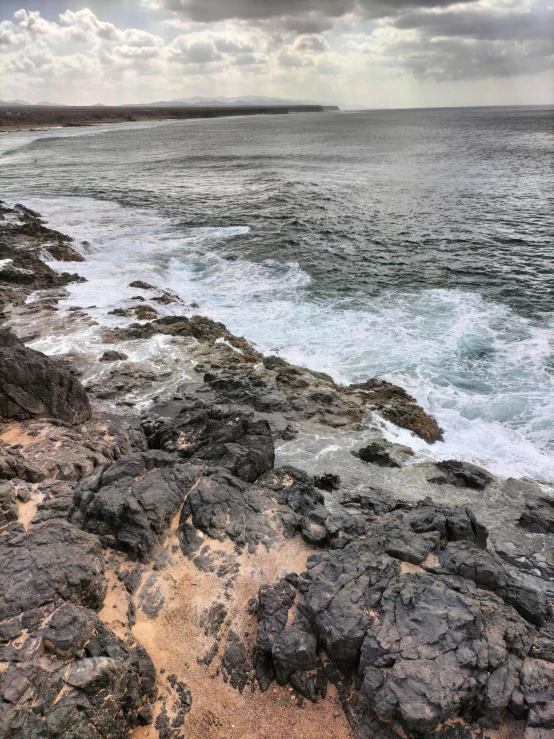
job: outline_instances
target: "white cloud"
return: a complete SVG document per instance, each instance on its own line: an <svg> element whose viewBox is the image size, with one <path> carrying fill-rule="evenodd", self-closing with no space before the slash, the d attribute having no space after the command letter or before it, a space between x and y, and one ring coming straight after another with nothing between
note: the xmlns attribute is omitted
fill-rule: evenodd
<svg viewBox="0 0 554 739"><path fill-rule="evenodd" d="M413 98L414 90L432 89L432 84L465 82L487 79L489 92L492 80L515 79L524 75L540 83L541 96L554 63L552 33L554 14L550 0L474 0L451 5L445 0L303 0L293 5L287 0L274 0L262 6L259 0L229 0L228 5L211 0L203 6L200 0L142 0L138 28L123 27L112 14L109 23L87 8L62 11L56 20L45 18L37 11L20 9L10 18L0 19L0 76L4 83L1 97L55 98L61 102L128 102L202 94L210 95L247 93L345 100L382 105L398 105ZM437 92L436 103L441 105L443 93ZM532 91L533 84L520 86Z"/></svg>

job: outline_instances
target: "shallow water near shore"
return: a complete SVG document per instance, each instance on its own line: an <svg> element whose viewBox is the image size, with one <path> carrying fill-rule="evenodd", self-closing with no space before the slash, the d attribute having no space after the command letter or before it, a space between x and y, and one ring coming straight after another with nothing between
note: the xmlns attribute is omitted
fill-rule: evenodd
<svg viewBox="0 0 554 739"><path fill-rule="evenodd" d="M232 332L243 335L261 350L327 372L342 383L380 376L406 387L445 429L445 443L431 447L390 426L388 436L414 447L418 458L458 458L481 463L499 474L554 480L552 244L554 225L547 198L554 182L546 161L554 145L548 127L553 109L515 109L500 111L400 112L290 117L280 122L266 119L120 126L113 130L36 134L16 149L4 138L1 162L5 197L21 201L45 215L51 226L89 243L80 247L87 261L74 266L89 282L72 285L63 306L81 306L103 326L129 322L107 314L116 307L128 307L137 293L148 301L148 293L127 287L137 278L176 291L185 304L154 305L160 314L195 312L223 321ZM45 337L33 345L51 354L88 349L95 328L81 335Z"/></svg>

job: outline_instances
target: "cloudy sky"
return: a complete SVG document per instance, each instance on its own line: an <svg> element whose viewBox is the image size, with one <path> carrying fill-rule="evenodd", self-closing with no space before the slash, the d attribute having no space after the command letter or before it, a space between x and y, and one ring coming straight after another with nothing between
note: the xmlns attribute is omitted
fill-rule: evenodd
<svg viewBox="0 0 554 739"><path fill-rule="evenodd" d="M253 94L388 107L554 103L554 0L476 0L453 4L448 0L28 0L0 0L0 98L77 104L143 102L193 96L238 95Z"/></svg>

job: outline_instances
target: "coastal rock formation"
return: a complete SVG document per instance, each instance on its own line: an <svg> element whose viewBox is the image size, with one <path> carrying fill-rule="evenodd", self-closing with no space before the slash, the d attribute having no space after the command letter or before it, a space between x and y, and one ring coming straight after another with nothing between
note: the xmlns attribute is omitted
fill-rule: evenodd
<svg viewBox="0 0 554 739"><path fill-rule="evenodd" d="M54 520L30 527L26 532L13 527L7 540L0 549L0 590L4 594L0 606L0 621L16 618L34 609L50 606L57 607L66 600L94 609L99 608L103 602L106 590L102 552L98 539L73 526L66 521Z"/></svg>
<svg viewBox="0 0 554 739"><path fill-rule="evenodd" d="M160 419L146 419L143 426L150 446L170 452L174 452L184 459L202 460L211 466L225 467L233 474L247 482L252 482L274 466L274 446L270 427L267 421L255 421L248 415L233 410L225 412L208 406L199 399L183 405L178 414L166 424Z"/></svg>
<svg viewBox="0 0 554 739"><path fill-rule="evenodd" d="M24 347L10 346L0 349L0 420L13 420L20 421L32 418L45 417L54 418L72 424L80 424L90 419L92 413L87 394L79 381L57 363L41 353Z"/></svg>
<svg viewBox="0 0 554 739"><path fill-rule="evenodd" d="M71 246L71 238L45 226L44 222L38 214L22 205L9 206L4 201L0 201L0 310L12 302L17 304L23 302L26 296L35 290L52 288L66 285L70 282L83 279L78 275L65 272L59 273L46 264L41 257L47 256L60 261L83 261L83 256Z"/></svg>
<svg viewBox="0 0 554 739"><path fill-rule="evenodd" d="M48 478L76 481L92 473L96 467L116 460L132 451L146 449L146 441L141 431L122 421L108 420L96 411L86 424L75 426L59 421L47 419L32 420L0 425L0 480L17 478L31 482L39 482Z"/></svg>
<svg viewBox="0 0 554 739"><path fill-rule="evenodd" d="M104 545L126 552L131 559L149 560L162 542L173 517L181 507L184 497L200 475L200 470L191 465L179 464L174 456L161 452L133 453L117 462L113 466L100 468L94 476L83 481L75 489L73 506L69 512L69 520L86 530L99 536Z"/></svg>
<svg viewBox="0 0 554 739"><path fill-rule="evenodd" d="M276 680L287 682L304 697L316 702L327 680L339 680L345 701L350 704L357 737L373 737L395 725L410 736L432 731L455 716L470 724L476 721L482 726L497 726L524 676L536 634L534 626L552 622L551 596L527 589L485 550L487 534L468 510L425 503L387 511L378 497L371 514L365 505L356 535L340 530L329 551L309 557L306 571L272 586L262 586L258 599L258 649L264 660L272 660ZM550 728L546 706L539 719L529 718L543 728ZM535 679L539 685L553 675L550 664ZM521 715L526 715L524 697L520 697ZM548 688L540 706L549 705Z"/></svg>
<svg viewBox="0 0 554 739"><path fill-rule="evenodd" d="M36 610L25 621L25 638L15 647L0 645L1 658L9 664L0 676L0 735L8 739L39 737L50 739L63 736L75 739L127 739L132 728L151 721L152 711L150 702L155 696L155 670L143 647L129 648L109 630L93 611L67 601L50 615Z"/></svg>
<svg viewBox="0 0 554 739"><path fill-rule="evenodd" d="M486 739L551 739L554 728L554 579L552 500L533 481L497 479L481 468L455 460L415 465L408 448L389 443L362 425L369 410L432 443L443 435L436 422L402 389L377 379L343 388L326 375L262 354L220 324L200 316L173 316L103 331L105 341L139 342L160 333L187 350L192 380L178 380L139 417L133 403L160 380L157 368L127 361L134 351L93 349L102 361L87 378L92 395L103 400L104 413L92 408L74 373L87 371L71 354L58 363L26 348L12 333L0 328L0 570L0 736L9 739L141 739L292 737L336 739ZM7 210L14 227L7 249L22 251L15 268L48 275L24 261L46 251L57 259L73 259L68 240L51 234L35 213ZM315 477L279 460L284 440L331 437L347 439L339 469L313 462L319 453L308 445L305 459ZM65 321L50 293L32 309ZM3 286L15 284L10 261ZM491 534L471 509L475 503L490 528ZM0 243L11 227L0 221ZM111 416L118 403L125 404L123 416ZM155 290L149 284L135 282L136 290ZM17 295L38 285L33 277ZM504 529L493 520L501 509ZM356 460L348 451L360 447Z"/></svg>

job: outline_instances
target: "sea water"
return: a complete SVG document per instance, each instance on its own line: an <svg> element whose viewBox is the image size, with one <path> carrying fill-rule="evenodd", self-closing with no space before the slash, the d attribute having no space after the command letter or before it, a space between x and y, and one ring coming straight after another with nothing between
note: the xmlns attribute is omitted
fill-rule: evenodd
<svg viewBox="0 0 554 739"><path fill-rule="evenodd" d="M76 334L44 336L32 345L49 353L86 350L104 326L129 322L109 314L115 307L127 307L138 291L128 285L137 278L176 292L186 305L199 304L195 311L224 322L232 332L243 335L261 350L328 373L343 384L378 376L406 387L444 428L445 443L429 446L405 432L387 427L388 436L416 448L418 457L464 459L482 464L500 474L554 481L554 169L553 107L366 112L131 124L3 135L0 139L0 176L3 198L30 206L46 216L49 225L73 236L86 261L72 267L89 281L69 286L70 295L60 306L82 306L99 325ZM175 351L159 339L144 345L137 354ZM183 304L154 305L160 314L183 313Z"/></svg>

